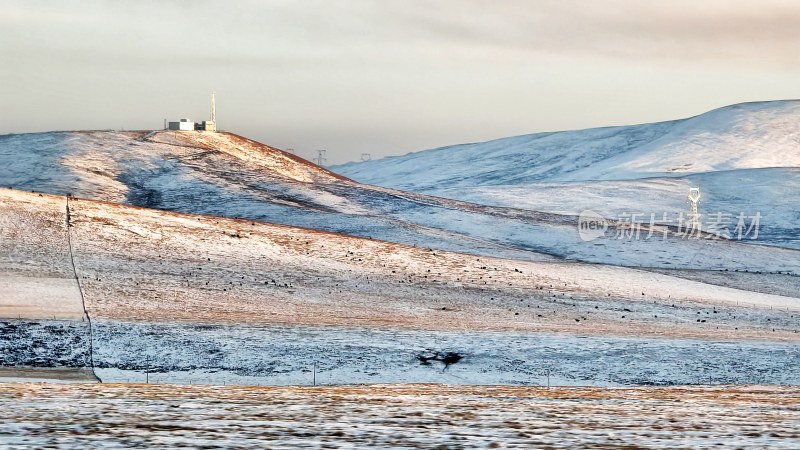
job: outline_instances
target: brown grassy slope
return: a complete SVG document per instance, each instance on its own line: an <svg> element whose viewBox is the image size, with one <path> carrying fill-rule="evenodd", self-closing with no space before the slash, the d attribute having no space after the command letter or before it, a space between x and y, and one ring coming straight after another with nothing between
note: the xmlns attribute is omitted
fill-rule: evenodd
<svg viewBox="0 0 800 450"><path fill-rule="evenodd" d="M74 277L67 241L66 198L5 189L0 197L0 318L15 318L22 317L39 319L54 318L81 319L84 314L78 285Z"/></svg>
<svg viewBox="0 0 800 450"><path fill-rule="evenodd" d="M266 153L276 152L300 165L306 166L325 175L326 176L341 181L353 181L346 177L293 154L267 145L231 132L225 132L223 134L229 136L234 143L244 146L247 145Z"/></svg>
<svg viewBox="0 0 800 450"><path fill-rule="evenodd" d="M647 308L673 303L676 311L694 314L694 308L711 308L746 292L726 290L629 269L571 263L535 263L476 257L285 226L128 207L116 204L75 199L72 203L72 231L75 259L91 316L129 320L271 323L449 329L540 331L729 337L797 338L792 331L745 317L734 320L719 316L714 323L698 323L677 316L654 318ZM55 205L64 198L0 190L0 198L25 195L30 208L37 209L39 201ZM36 243L49 232L37 219L28 223L26 231ZM5 217L29 217L24 209L8 208ZM15 258L6 255L7 265L18 264ZM622 304L635 311L623 312Z"/></svg>
<svg viewBox="0 0 800 450"><path fill-rule="evenodd" d="M797 311L738 305L736 301L784 302L791 308L793 299L722 288L626 268L558 262L521 262L438 251L287 226L137 208L111 203L72 199L71 232L75 262L91 317L163 321L179 320L218 323L295 324L485 330L554 331L599 334L695 336L717 338L797 339L800 335L790 326ZM46 280L52 278L77 287L70 277L64 208L66 198L0 189L0 210L4 225L0 231L0 285L33 289L14 296L5 291L2 298L7 310L29 307L37 302L56 311L61 299L69 289ZM701 312L704 323L694 320Z"/></svg>
<svg viewBox="0 0 800 450"><path fill-rule="evenodd" d="M351 181L346 178L297 156L238 135L230 133L160 131L147 138L146 142L170 145L198 150L213 150L237 159L252 167L258 168L271 175L302 182L318 182Z"/></svg>

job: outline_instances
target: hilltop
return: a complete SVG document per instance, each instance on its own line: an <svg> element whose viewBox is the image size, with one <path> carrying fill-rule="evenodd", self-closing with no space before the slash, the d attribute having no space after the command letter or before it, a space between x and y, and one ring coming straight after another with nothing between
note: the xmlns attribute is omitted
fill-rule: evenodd
<svg viewBox="0 0 800 450"><path fill-rule="evenodd" d="M184 132L171 131L137 132L93 131L89 132L56 132L0 136L0 186L59 195L67 195L150 208L286 224L429 247L491 255L538 259L545 257L527 249L514 249L481 238L405 220L400 214L426 208L424 204L394 192L360 185L296 156L230 133Z"/></svg>

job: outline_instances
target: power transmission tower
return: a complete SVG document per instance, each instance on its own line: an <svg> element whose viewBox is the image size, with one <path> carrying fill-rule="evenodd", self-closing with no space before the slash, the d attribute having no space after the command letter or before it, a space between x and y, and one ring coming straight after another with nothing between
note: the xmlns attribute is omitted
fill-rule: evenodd
<svg viewBox="0 0 800 450"><path fill-rule="evenodd" d="M291 154L295 155L296 153L295 149L293 148L286 148L284 151Z"/></svg>
<svg viewBox="0 0 800 450"><path fill-rule="evenodd" d="M371 154L369 153L362 153L361 156L361 161L367 161L371 160Z"/></svg>
<svg viewBox="0 0 800 450"><path fill-rule="evenodd" d="M327 158L325 157L326 151L327 150L321 149L317 150L318 156L312 160L319 166L323 166L326 162L327 164Z"/></svg>

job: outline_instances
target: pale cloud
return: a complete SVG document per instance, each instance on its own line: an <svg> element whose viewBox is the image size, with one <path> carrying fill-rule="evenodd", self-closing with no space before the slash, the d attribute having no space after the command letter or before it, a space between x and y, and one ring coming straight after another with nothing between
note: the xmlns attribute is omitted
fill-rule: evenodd
<svg viewBox="0 0 800 450"><path fill-rule="evenodd" d="M786 66L800 64L798 45L800 41L800 2L771 0L758 1L702 0L645 1L507 0L501 2L481 0L398 1L356 0L339 2L315 1L190 2L148 1L126 2L85 1L78 2L6 1L1 18L4 51L12 51L8 43L23 47L27 44L40 51L100 52L132 59L164 54L193 57L222 52L228 55L257 58L272 53L298 55L296 61L331 56L352 59L365 56L381 59L389 51L422 52L432 49L509 54L550 53L597 57L680 60L711 59L734 64L750 61Z"/></svg>
<svg viewBox="0 0 800 450"><path fill-rule="evenodd" d="M410 35L422 34L428 38L435 37L453 45L486 46L512 52L576 53L582 56L641 59L702 60L710 59L735 65L744 62L764 62L781 66L800 65L800 26L800 1L729 1L710 0L636 1L626 0L580 1L571 0L509 1L499 2L458 0L433 2L434 7L416 9L402 7L408 2L393 2L392 15ZM447 11L460 11L452 15Z"/></svg>

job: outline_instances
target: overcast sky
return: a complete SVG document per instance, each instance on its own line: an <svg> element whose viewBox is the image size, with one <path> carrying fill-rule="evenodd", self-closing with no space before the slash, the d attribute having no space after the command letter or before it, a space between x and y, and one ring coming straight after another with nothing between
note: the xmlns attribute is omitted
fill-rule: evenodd
<svg viewBox="0 0 800 450"><path fill-rule="evenodd" d="M800 97L800 0L581 1L565 0L482 1L478 0L226 1L22 1L0 0L0 134L67 129L161 129L164 118L207 119L209 91L216 90L218 123L223 128L281 148L294 147L300 156L311 157L316 149L327 149L330 164L358 159L364 151L378 157L440 146L536 132L655 121L686 117L736 102Z"/></svg>

